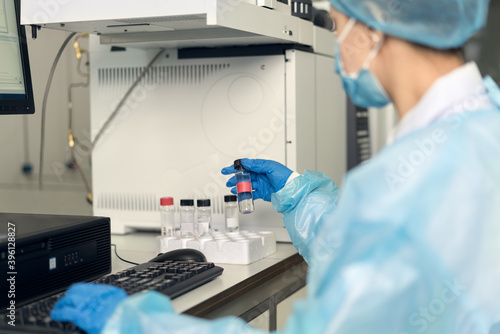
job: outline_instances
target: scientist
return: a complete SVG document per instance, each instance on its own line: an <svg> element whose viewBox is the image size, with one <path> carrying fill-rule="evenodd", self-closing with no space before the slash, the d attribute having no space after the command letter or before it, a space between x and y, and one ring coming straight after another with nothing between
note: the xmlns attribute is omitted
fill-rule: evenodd
<svg viewBox="0 0 500 334"><path fill-rule="evenodd" d="M273 161L243 159L243 166L252 172L256 197L272 202L274 209L281 213L294 245L309 265L307 298L296 303L283 333L390 334L435 333L495 333L500 316L500 91L491 78L482 79L475 63L465 63L462 48L468 39L486 23L488 0L330 0L338 34L336 65L347 92L357 106L381 107L393 102L401 118L390 144L370 161L349 173L344 181L342 195L333 181L319 172L307 171L300 175ZM168 298L153 292L128 297L118 288L96 285L76 285L57 303L52 313L54 319L71 321L91 333L224 333L258 333L240 319L231 317L210 321L176 314ZM234 173L232 166L222 170L227 175ZM235 186L232 177L227 186Z"/></svg>

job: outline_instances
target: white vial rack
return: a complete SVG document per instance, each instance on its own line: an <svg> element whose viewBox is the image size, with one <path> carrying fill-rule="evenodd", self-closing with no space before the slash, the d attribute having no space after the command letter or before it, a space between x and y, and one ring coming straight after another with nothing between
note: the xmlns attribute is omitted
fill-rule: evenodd
<svg viewBox="0 0 500 334"><path fill-rule="evenodd" d="M265 231L259 232L240 231L238 232L213 232L211 237L188 237L180 236L172 238L167 238L157 237L157 248L159 253L162 253L177 249L186 248L190 248L199 250L206 256L208 261L217 263L234 264L249 264L263 258L276 252L276 240L274 232Z"/></svg>

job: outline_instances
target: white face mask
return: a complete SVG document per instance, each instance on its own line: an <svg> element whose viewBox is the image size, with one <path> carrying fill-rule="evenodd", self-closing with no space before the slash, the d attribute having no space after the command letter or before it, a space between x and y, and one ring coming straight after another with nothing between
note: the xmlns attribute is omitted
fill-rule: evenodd
<svg viewBox="0 0 500 334"><path fill-rule="evenodd" d="M391 101L381 84L372 71L369 70L369 66L378 53L384 42L384 38L382 38L376 46L371 50L360 71L357 73L350 74L346 73L345 68L342 62L340 50L340 46L354 26L357 20L351 18L344 29L341 34L337 39L336 54L335 52L336 70L337 74L342 78L344 89L351 98L355 105L366 108L371 107L382 107L390 103Z"/></svg>

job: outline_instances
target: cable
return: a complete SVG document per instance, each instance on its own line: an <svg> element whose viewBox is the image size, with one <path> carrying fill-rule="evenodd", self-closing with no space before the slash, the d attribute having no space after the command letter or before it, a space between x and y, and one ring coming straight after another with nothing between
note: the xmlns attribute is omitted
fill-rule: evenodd
<svg viewBox="0 0 500 334"><path fill-rule="evenodd" d="M81 177L85 187L87 194L87 200L91 205L93 202L93 198L92 193L89 182L88 181L81 167L77 161L74 150L74 146L72 146L70 146L71 161L73 165L78 171ZM74 145L74 140L72 139L73 137L71 130L68 130L68 134L70 142L73 140L73 145Z"/></svg>
<svg viewBox="0 0 500 334"><path fill-rule="evenodd" d="M91 205L93 201L92 192L88 181L75 155L75 145L77 144L81 147L73 131L73 110L72 89L80 87L85 88L89 87L90 79L90 73L87 71L86 73L81 70L82 54L89 58L88 51L80 48L78 41L80 37L88 37L88 34L78 34L73 44L75 51L77 60L78 58L77 70L80 75L86 78L86 82L74 83L70 84L68 88L68 144L71 156L71 163L74 168L76 168L80 175L84 184L87 194L87 200Z"/></svg>
<svg viewBox="0 0 500 334"><path fill-rule="evenodd" d="M32 174L33 170L33 166L31 162L30 161L29 140L28 121L27 117L25 114L23 117L23 121L24 143L24 149L25 157L24 162L22 165L22 170L23 174L28 176Z"/></svg>
<svg viewBox="0 0 500 334"><path fill-rule="evenodd" d="M116 254L117 258L124 262L135 265L139 265L139 263L132 262L124 259L119 256L117 252L117 248L116 244L111 244L112 248L114 245L115 256Z"/></svg>
<svg viewBox="0 0 500 334"><path fill-rule="evenodd" d="M25 162L28 163L30 159L29 158L30 154L29 153L29 138L28 125L28 121L26 116L23 116L23 122L24 140L25 148L24 146L25 156Z"/></svg>
<svg viewBox="0 0 500 334"><path fill-rule="evenodd" d="M43 189L43 161L44 153L45 133L46 111L47 102L50 89L56 67L63 52L69 42L77 33L71 33L62 44L55 58L48 78L42 106L41 137L40 146L39 189ZM106 121L95 137L90 149L91 151L116 116L132 92L163 52L166 49L161 49L144 69L128 90L110 116ZM75 158L73 149L75 144L79 144L78 140L74 136L72 130L72 114L71 93L71 89L77 87L86 87L87 83L79 83L70 85L69 91L70 101L70 107L69 114L70 116L68 134L70 145L70 149L73 162L81 175L87 191L87 198L90 203L92 203L92 195L89 184ZM78 67L79 74L85 74L80 69L80 61Z"/></svg>
<svg viewBox="0 0 500 334"><path fill-rule="evenodd" d="M75 50L75 55L78 60L78 63L77 70L80 75L84 77L89 77L89 71L85 72L84 73L81 69L81 62L82 54L85 54L87 57L87 62L89 59L88 51L80 48L78 41L81 38L88 38L90 34L84 33L82 33L77 36L74 41L73 46Z"/></svg>
<svg viewBox="0 0 500 334"><path fill-rule="evenodd" d="M41 124L41 132L39 168L39 189L41 190L43 186L43 158L44 154L45 132L45 128L46 110L48 97L50 90L51 85L56 68L63 51L69 42L77 33L71 33L65 40L61 46L55 58L50 72L45 91L43 99L42 109Z"/></svg>
<svg viewBox="0 0 500 334"><path fill-rule="evenodd" d="M77 41L83 35L88 35L86 34L82 34L75 37L74 48L75 46L77 61L78 59L77 68L78 74L86 78L86 82L74 83L70 84L68 90L68 109L69 113L68 118L68 129L72 131L73 129L73 110L72 93L72 89L80 87L85 88L89 87L90 81L90 73L88 72L86 73L81 70L82 54L86 56L88 61L89 58L88 51L80 49L79 45ZM75 138L70 138L70 140L74 140L73 144L77 142ZM70 147L74 146L70 144Z"/></svg>
<svg viewBox="0 0 500 334"><path fill-rule="evenodd" d="M121 108L132 92L142 79L156 61L164 51L166 49L161 49L144 69L128 90L110 116L106 121L95 137L91 147L95 147L105 130L106 130L112 121L117 115Z"/></svg>

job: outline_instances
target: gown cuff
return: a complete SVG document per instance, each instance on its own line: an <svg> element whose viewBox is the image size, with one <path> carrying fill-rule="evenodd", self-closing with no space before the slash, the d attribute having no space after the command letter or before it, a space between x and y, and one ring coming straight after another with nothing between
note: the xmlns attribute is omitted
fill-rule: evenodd
<svg viewBox="0 0 500 334"><path fill-rule="evenodd" d="M286 183L285 182L285 186L289 184L291 181L300 176L301 176L301 174L297 172L292 172L292 173L289 177Z"/></svg>

